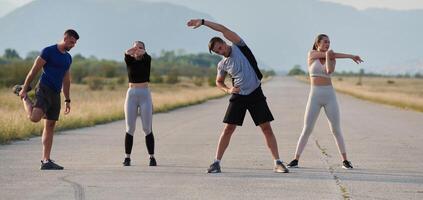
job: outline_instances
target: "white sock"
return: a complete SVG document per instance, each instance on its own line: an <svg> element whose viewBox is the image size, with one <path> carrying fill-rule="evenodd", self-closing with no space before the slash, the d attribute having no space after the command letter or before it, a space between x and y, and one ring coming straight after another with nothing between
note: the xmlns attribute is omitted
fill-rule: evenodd
<svg viewBox="0 0 423 200"><path fill-rule="evenodd" d="M216 162L220 164L221 160L215 159L214 162Z"/></svg>
<svg viewBox="0 0 423 200"><path fill-rule="evenodd" d="M150 158L154 158L154 154L150 154L149 157Z"/></svg>
<svg viewBox="0 0 423 200"><path fill-rule="evenodd" d="M130 154L126 154L125 158L130 158Z"/></svg>

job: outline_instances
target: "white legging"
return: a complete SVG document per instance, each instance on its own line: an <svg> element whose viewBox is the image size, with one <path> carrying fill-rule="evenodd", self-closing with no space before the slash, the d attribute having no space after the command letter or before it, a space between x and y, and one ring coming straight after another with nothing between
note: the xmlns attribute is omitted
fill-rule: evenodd
<svg viewBox="0 0 423 200"><path fill-rule="evenodd" d="M127 91L125 103L124 108L125 114L126 128L126 132L131 135L133 135L135 130L136 125L136 121L138 114L138 110L140 110L141 119L143 130L145 135L149 135L152 131L152 120L153 108L151 96L149 88L129 88Z"/></svg>
<svg viewBox="0 0 423 200"><path fill-rule="evenodd" d="M312 84L304 117L304 126L296 148L296 155L301 155L307 143L309 137L314 127L316 121L320 113L321 107L323 107L329 122L331 131L333 134L337 144L340 153L342 154L346 153L346 150L343 137L340 126L340 117L338 105L336 98L335 92L332 85L324 86L313 86Z"/></svg>

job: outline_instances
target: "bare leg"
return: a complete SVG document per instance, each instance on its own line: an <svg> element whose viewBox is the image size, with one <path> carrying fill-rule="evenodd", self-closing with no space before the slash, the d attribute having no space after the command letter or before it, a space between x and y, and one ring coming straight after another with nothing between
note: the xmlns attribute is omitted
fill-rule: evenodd
<svg viewBox="0 0 423 200"><path fill-rule="evenodd" d="M52 147L54 130L55 125L56 121L52 120L45 120L44 123L44 127L42 136L43 152L43 156L42 160L45 160L50 159L50 155Z"/></svg>
<svg viewBox="0 0 423 200"><path fill-rule="evenodd" d="M33 104L31 100L27 97L26 98L22 98L23 105L25 110L27 113L28 118L30 118L32 114L33 106Z"/></svg>
<svg viewBox="0 0 423 200"><path fill-rule="evenodd" d="M265 123L259 125L265 137L266 143L268 147L271 152L272 156L274 160L278 160L279 158L278 148L276 139L269 121Z"/></svg>
<svg viewBox="0 0 423 200"><path fill-rule="evenodd" d="M44 114L43 110L39 108L33 107L33 104L29 98L28 97L24 99L22 99L22 100L24 107L25 110L30 121L35 122L39 122L42 118L44 115Z"/></svg>
<svg viewBox="0 0 423 200"><path fill-rule="evenodd" d="M221 134L218 145L216 153L216 158L217 160L221 160L225 151L229 144L230 140L230 139L236 128L236 125L232 124L226 124L226 125L222 133Z"/></svg>

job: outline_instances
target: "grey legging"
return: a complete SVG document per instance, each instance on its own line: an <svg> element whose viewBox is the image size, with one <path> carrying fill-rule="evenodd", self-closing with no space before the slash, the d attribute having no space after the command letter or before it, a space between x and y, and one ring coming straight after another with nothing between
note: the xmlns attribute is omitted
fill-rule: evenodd
<svg viewBox="0 0 423 200"><path fill-rule="evenodd" d="M139 109L140 111L141 119L143 130L146 136L152 132L152 121L153 107L152 103L151 94L149 88L129 88L127 91L125 103L124 107L126 124L126 132L133 136L135 129L136 125L136 121L138 114Z"/></svg>
<svg viewBox="0 0 423 200"><path fill-rule="evenodd" d="M329 122L331 130L334 136L340 152L342 154L346 153L344 141L340 126L340 116L337 102L335 92L332 85L324 86L314 86L312 85L307 104L304 119L304 126L296 148L296 155L301 155L307 143L309 137L314 127L316 121L319 115L321 108L323 107Z"/></svg>

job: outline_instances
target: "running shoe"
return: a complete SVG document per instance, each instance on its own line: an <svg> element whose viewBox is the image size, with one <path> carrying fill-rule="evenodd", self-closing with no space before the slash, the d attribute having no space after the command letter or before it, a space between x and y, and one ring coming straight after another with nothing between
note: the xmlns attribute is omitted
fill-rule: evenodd
<svg viewBox="0 0 423 200"><path fill-rule="evenodd" d="M62 170L65 168L55 163L54 162L53 160L49 159L48 158L47 162L45 162L41 161L41 165L40 169L43 170Z"/></svg>
<svg viewBox="0 0 423 200"><path fill-rule="evenodd" d="M291 161L287 166L289 168L298 168L298 160L295 159Z"/></svg>
<svg viewBox="0 0 423 200"><path fill-rule="evenodd" d="M154 157L150 157L149 167L150 166L157 166L157 163L155 158Z"/></svg>
<svg viewBox="0 0 423 200"><path fill-rule="evenodd" d="M353 169L353 167L350 161L346 160L344 160L343 163L342 168L347 169Z"/></svg>
<svg viewBox="0 0 423 200"><path fill-rule="evenodd" d="M219 162L214 162L214 164L213 162L207 170L207 173L221 173L221 169L220 164Z"/></svg>
<svg viewBox="0 0 423 200"><path fill-rule="evenodd" d="M130 166L131 164L131 159L127 157L126 159L125 157L123 164L122 162L123 166Z"/></svg>
<svg viewBox="0 0 423 200"><path fill-rule="evenodd" d="M12 89L13 93L17 95L18 97L19 95L19 94L23 87L23 85L15 85ZM27 92L31 91L32 89L32 87L30 86L28 86Z"/></svg>
<svg viewBox="0 0 423 200"><path fill-rule="evenodd" d="M289 171L281 161L277 161L275 166L274 168L274 172L279 173L289 173Z"/></svg>

